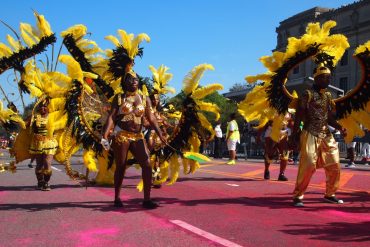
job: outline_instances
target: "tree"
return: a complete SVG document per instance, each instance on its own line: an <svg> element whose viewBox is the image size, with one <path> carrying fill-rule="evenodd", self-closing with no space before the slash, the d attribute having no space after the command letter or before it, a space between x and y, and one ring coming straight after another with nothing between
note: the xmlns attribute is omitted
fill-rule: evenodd
<svg viewBox="0 0 370 247"><path fill-rule="evenodd" d="M235 83L229 90L229 92L235 92L243 90L250 88L248 86L250 85L243 83Z"/></svg>
<svg viewBox="0 0 370 247"><path fill-rule="evenodd" d="M23 119L27 119L27 118L31 117L32 113L32 111L36 102L31 102L33 103L28 104L24 109L22 116Z"/></svg>
<svg viewBox="0 0 370 247"><path fill-rule="evenodd" d="M229 90L229 92L235 92L248 89L253 89L256 85L260 85L261 83L262 82L258 82L256 83L251 84L247 83L235 83Z"/></svg>

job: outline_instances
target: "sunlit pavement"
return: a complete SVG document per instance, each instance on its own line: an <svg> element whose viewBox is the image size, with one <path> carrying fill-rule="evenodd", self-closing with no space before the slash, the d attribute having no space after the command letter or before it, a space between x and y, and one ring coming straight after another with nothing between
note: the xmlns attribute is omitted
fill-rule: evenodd
<svg viewBox="0 0 370 247"><path fill-rule="evenodd" d="M0 173L0 246L176 246L368 246L370 242L369 228L370 224L369 195L370 169L360 165L353 169L342 168L341 187L336 196L346 202L342 205L325 204L322 199L325 188L325 175L323 169L318 169L313 177L304 199L305 207L296 209L292 205L292 193L294 186L297 167L289 164L286 174L290 181L277 181L279 165L274 163L271 168L271 180L263 180L263 164L261 160L239 160L236 165L226 165L226 159L203 164L195 174L189 175L181 174L176 184L152 190L152 197L162 205L154 210L145 210L141 208L142 194L136 190L136 185L140 180L140 172L133 167L128 170L122 193L123 209L112 208L113 192L112 187L84 187L83 181L79 182L71 180L64 174L64 168L60 165L55 164L51 181L52 191L46 192L34 190L36 182L33 169L27 167L28 162L19 163L16 174ZM72 162L75 168L85 172L81 165L82 157L74 157Z"/></svg>

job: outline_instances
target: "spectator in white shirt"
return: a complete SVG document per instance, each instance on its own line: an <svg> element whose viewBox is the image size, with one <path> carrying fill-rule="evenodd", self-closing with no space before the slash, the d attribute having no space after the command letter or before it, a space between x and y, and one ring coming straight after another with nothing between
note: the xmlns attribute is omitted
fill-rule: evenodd
<svg viewBox="0 0 370 247"><path fill-rule="evenodd" d="M215 133L214 146L214 158L219 159L217 158L222 158L222 148L221 150L222 144L222 135L221 122L219 121L218 120L214 129Z"/></svg>

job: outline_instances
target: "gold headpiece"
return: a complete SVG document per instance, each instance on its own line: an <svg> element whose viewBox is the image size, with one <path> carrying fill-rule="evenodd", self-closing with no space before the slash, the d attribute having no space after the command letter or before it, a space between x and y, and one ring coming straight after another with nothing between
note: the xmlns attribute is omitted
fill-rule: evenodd
<svg viewBox="0 0 370 247"><path fill-rule="evenodd" d="M314 78L322 74L331 74L331 72L329 68L327 67L322 63L320 63L316 69L316 71L313 76L314 76Z"/></svg>
<svg viewBox="0 0 370 247"><path fill-rule="evenodd" d="M130 75L134 78L138 78L136 72L135 72L131 69L129 69L125 74L123 80L124 78L123 83L125 81L128 75Z"/></svg>
<svg viewBox="0 0 370 247"><path fill-rule="evenodd" d="M131 69L126 73L126 77L129 73L133 78L137 78L137 76L136 72L135 72Z"/></svg>

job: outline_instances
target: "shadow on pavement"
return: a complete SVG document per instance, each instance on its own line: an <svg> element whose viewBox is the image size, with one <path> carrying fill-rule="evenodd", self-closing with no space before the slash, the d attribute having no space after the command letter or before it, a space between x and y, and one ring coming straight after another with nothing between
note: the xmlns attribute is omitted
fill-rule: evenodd
<svg viewBox="0 0 370 247"><path fill-rule="evenodd" d="M283 232L292 235L303 235L307 236L308 235L310 239L321 240L325 239L326 241L337 242L363 242L370 241L370 237L369 232L370 221L363 221L361 222L352 223L346 222L331 222L324 224L319 225L317 224L296 224L286 225L286 227L295 229L280 230Z"/></svg>
<svg viewBox="0 0 370 247"><path fill-rule="evenodd" d="M219 178L213 177L182 177L178 178L177 182L194 181L215 181L215 182L219 181L232 182L236 182L259 181L264 181L262 178L260 179L239 178L227 177L217 177Z"/></svg>
<svg viewBox="0 0 370 247"><path fill-rule="evenodd" d="M37 191L36 186L36 185L32 186L0 186L0 191ZM78 184L51 184L51 188L54 189L71 188L81 188L82 186Z"/></svg>

